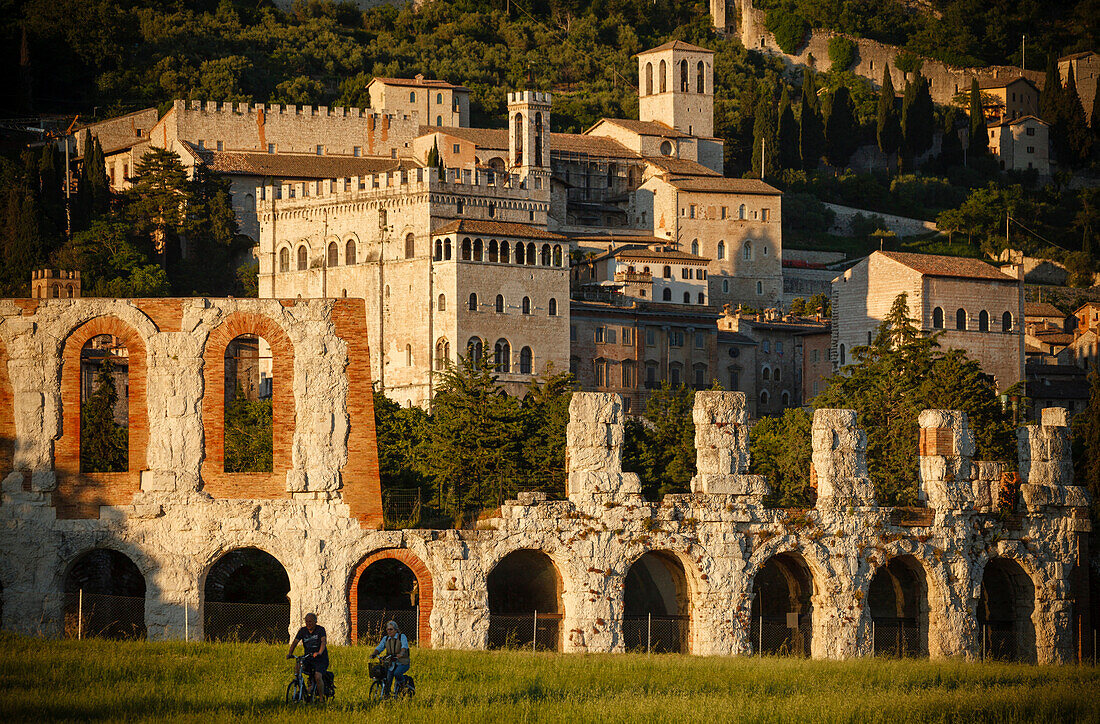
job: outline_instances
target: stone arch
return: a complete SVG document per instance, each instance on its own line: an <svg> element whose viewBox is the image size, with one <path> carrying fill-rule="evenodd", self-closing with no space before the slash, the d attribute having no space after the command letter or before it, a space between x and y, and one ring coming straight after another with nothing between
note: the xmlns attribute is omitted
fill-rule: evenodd
<svg viewBox="0 0 1100 724"><path fill-rule="evenodd" d="M1037 645L1035 619L1038 610L1036 578L1022 560L1007 556L992 556L983 566L978 595L976 616L979 652L986 658L1024 661L1034 663L1037 658Z"/></svg>
<svg viewBox="0 0 1100 724"><path fill-rule="evenodd" d="M292 584L289 573L285 565L277 556L255 544L246 544L219 551L203 570L200 580L204 637L208 640L228 640L281 642L286 640L290 625Z"/></svg>
<svg viewBox="0 0 1100 724"><path fill-rule="evenodd" d="M754 652L763 653L809 656L812 651L814 627L814 604L818 588L812 571L804 556L798 551L789 550L775 553L763 560L752 576L749 638Z"/></svg>
<svg viewBox="0 0 1100 724"><path fill-rule="evenodd" d="M623 579L623 639L626 650L646 648L648 642L652 651L683 653L692 653L693 629L692 619L698 593L694 567L680 555L668 549L646 550L635 557L626 567Z"/></svg>
<svg viewBox="0 0 1100 724"><path fill-rule="evenodd" d="M296 420L296 409L294 395L294 347L289 337L277 321L263 314L244 312L236 312L227 316L208 336L205 345L203 375L205 390L201 406L205 453L200 470L204 490L215 498L247 498L270 499L286 498L286 474L291 466L291 452ZM270 347L272 358L272 435L273 455L271 472L228 473L224 471L224 433L225 367L223 361L229 342L243 335L253 335L263 338Z"/></svg>
<svg viewBox="0 0 1100 724"><path fill-rule="evenodd" d="M869 582L866 597L868 609L872 621L873 651L877 656L910 657L923 657L929 654L929 588L924 567L918 559L911 555L900 555L889 559L878 568Z"/></svg>
<svg viewBox="0 0 1100 724"><path fill-rule="evenodd" d="M148 405L146 395L147 365L145 337L132 325L115 315L93 317L73 329L62 342L61 355L62 372L61 381L62 433L55 446L55 469L58 475L57 487L53 494L53 502L59 518L98 518L100 505L127 505L140 490L140 474L145 465L148 440ZM117 337L127 348L129 361L128 382L128 469L124 472L95 473L81 471L80 460L81 416L81 353L86 343L95 337L103 334ZM134 310L154 331L155 327L147 317Z"/></svg>
<svg viewBox="0 0 1100 724"><path fill-rule="evenodd" d="M129 555L113 547L98 546L84 551L73 558L65 568L63 576L64 616L63 632L68 636L84 635L118 639L131 638L142 638L146 637L145 608L147 587L146 575Z"/></svg>
<svg viewBox="0 0 1100 724"><path fill-rule="evenodd" d="M487 602L489 611L488 648L494 648L511 645L530 646L533 640L535 646L560 651L562 647L563 620L565 615L564 598L564 581L558 565L548 553L534 548L518 548L504 555L489 568L486 583Z"/></svg>
<svg viewBox="0 0 1100 724"><path fill-rule="evenodd" d="M411 571L416 580L418 599L416 608L417 612L417 628L416 635L418 647L431 647L431 624L430 620L434 599L434 582L432 574L424 562L409 549L382 549L363 557L353 570L349 579L347 596L349 603L351 640L353 644L358 643L359 629L358 611L359 593L358 589L363 574L372 564L386 560L398 561ZM363 643L373 643L371 640Z"/></svg>

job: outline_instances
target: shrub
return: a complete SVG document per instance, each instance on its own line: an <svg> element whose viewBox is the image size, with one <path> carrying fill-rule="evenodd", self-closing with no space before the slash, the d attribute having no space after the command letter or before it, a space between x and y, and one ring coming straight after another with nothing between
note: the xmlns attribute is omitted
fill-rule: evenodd
<svg viewBox="0 0 1100 724"><path fill-rule="evenodd" d="M902 49L895 58L894 64L898 69L904 73L911 73L918 72L921 68L923 64L923 59L910 51Z"/></svg>
<svg viewBox="0 0 1100 724"><path fill-rule="evenodd" d="M764 24L768 30L773 33L780 49L789 54L794 54L803 43L810 29L807 21L795 12L793 8L783 7L778 7L768 10Z"/></svg>
<svg viewBox="0 0 1100 724"><path fill-rule="evenodd" d="M836 36L830 39L828 46L828 53L831 64L830 71L842 71L848 69L855 62L856 48L855 43L846 37L840 36Z"/></svg>

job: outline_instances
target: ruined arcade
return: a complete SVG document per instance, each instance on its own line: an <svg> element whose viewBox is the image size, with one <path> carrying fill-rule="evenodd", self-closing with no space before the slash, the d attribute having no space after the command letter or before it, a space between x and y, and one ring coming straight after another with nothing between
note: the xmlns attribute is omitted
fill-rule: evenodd
<svg viewBox="0 0 1100 724"><path fill-rule="evenodd" d="M67 579L77 561L98 549L124 555L144 584L143 627L151 640L201 636L213 569L237 551L256 549L276 559L288 577L291 622L315 609L335 643L355 640L360 577L380 561L400 561L417 578L419 644L462 649L486 648L513 617L531 615L547 646L574 653L635 649L638 617L657 614L679 623L670 649L707 656L770 651L777 639L817 658L843 659L883 650L892 631L905 632L911 654L978 658L994 627L1018 658L1042 663L1072 661L1087 600L1087 497L1072 481L1068 431L1062 410L1044 410L1041 423L1019 431L1019 504L1008 518L994 514L1007 477L1002 463L972 460L974 444L964 413L929 409L920 415L920 476L925 508L905 511L877 506L866 468L866 437L847 410L816 410L811 431L817 507L803 512L765 508L766 479L748 473L748 418L742 393L698 392L694 412L698 472L690 493L645 501L638 478L622 470L624 406L617 394L575 393L568 428L568 500L526 492L471 530L380 530L382 514L363 300L45 299L0 301L0 576L3 628L50 635L62 633ZM124 347L128 368L128 468L124 472L82 473L80 460L81 352L93 338L107 334ZM224 423L229 349L242 335L263 340L268 351L273 434L271 472L225 472Z"/></svg>

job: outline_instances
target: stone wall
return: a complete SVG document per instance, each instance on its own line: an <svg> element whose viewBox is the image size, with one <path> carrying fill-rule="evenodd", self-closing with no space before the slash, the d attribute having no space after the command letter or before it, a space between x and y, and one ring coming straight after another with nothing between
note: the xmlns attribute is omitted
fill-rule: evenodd
<svg viewBox="0 0 1100 724"><path fill-rule="evenodd" d="M868 595L875 572L895 558L921 571L927 654L975 658L981 650L976 618L987 563L1017 566L1032 583L1031 643L1021 650L1024 658L1046 663L1071 660L1076 616L1069 588L1081 537L1089 531L1084 490L1071 486L1066 419L1053 413L1020 432L1021 507L1007 521L993 508L1003 477L994 463L975 463L965 414L932 410L922 414L921 486L929 505L911 520L876 503L865 465L866 438L850 410L815 411L811 476L818 488L817 507L803 512L765 508L766 479L749 473L748 418L742 393L698 392L695 403L697 470L691 493L647 501L637 476L622 471L624 408L619 395L576 392L569 407L566 501L526 492L471 530L371 530L362 520L361 490L377 501L377 493L344 475L373 441L353 433L360 419L349 408L357 386L370 396L358 350L344 334L362 309L349 303L210 300L163 301L180 309L150 315L144 302L88 300L40 305L4 302L0 338L12 352L8 366L17 398L17 471L5 476L1 502L0 574L5 628L56 635L60 629L64 579L71 562L93 547L120 550L134 562L146 580L145 621L150 639L178 638L186 615L192 637L202 635L204 579L225 552L244 547L258 547L280 560L289 578L292 629L305 611L316 611L334 643L351 639L358 577L375 560L395 559L406 563L418 580L422 645L466 649L486 648L495 614L489 583L499 562L521 550L544 559L558 578L559 648L572 652L622 651L629 645L623 628L625 592L631 565L655 553L680 577L678 609L688 616L684 651L710 656L753 652L755 581L775 557L799 561L812 581L809 609L801 611L813 657L839 659L871 653L874 626ZM146 343L148 360L149 468L128 500L101 505L97 517L69 520L50 502L56 476L52 453L64 397L57 388L60 341L73 328L109 313L132 325ZM254 314L276 321L294 345L295 443L284 497L224 499L211 496L203 487L202 355L208 337L234 314Z"/></svg>

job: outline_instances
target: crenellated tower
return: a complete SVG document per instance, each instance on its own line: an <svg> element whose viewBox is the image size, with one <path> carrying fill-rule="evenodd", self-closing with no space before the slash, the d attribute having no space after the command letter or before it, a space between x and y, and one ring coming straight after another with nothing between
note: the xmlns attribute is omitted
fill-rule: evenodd
<svg viewBox="0 0 1100 724"><path fill-rule="evenodd" d="M509 139L509 165L513 173L518 174L529 190L544 193L549 196L550 163L549 151L551 96L550 92L530 91L519 91L508 93Z"/></svg>

